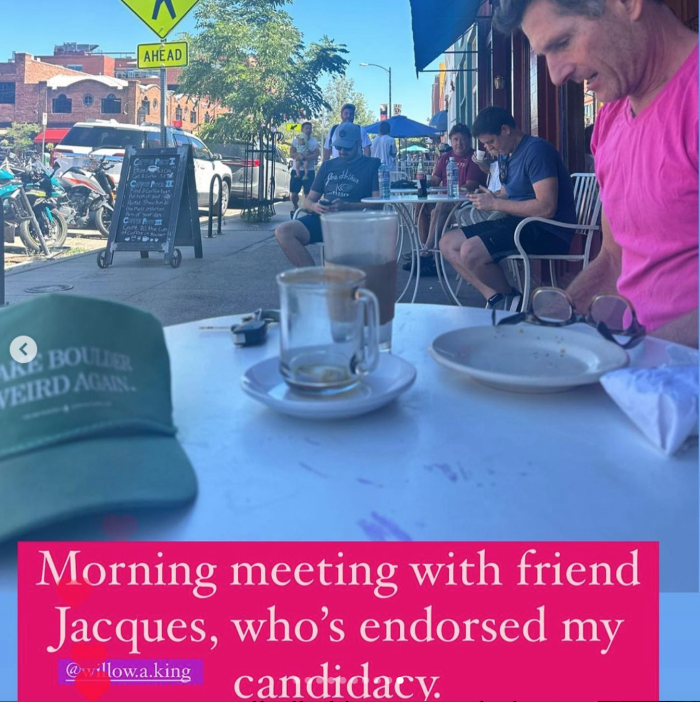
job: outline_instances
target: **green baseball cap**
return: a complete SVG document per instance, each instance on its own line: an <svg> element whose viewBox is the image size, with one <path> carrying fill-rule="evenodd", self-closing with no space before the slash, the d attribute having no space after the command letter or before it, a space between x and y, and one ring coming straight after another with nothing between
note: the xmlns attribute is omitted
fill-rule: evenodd
<svg viewBox="0 0 700 702"><path fill-rule="evenodd" d="M97 512L181 505L194 499L198 488L193 468L178 441L172 419L170 364L161 324L153 315L120 303L70 295L46 295L0 310L0 540L13 538L31 529L75 516ZM23 364L12 358L10 346L17 336L28 336L37 344L35 359Z"/></svg>

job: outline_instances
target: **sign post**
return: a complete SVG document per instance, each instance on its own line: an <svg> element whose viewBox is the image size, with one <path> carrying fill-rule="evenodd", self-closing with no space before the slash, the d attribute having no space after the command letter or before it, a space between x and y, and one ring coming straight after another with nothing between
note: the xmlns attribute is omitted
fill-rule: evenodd
<svg viewBox="0 0 700 702"><path fill-rule="evenodd" d="M4 250L5 246L4 225L4 214L2 204L0 202L0 244L2 244L2 248L0 248L0 307L5 306L5 269Z"/></svg>
<svg viewBox="0 0 700 702"><path fill-rule="evenodd" d="M188 47L186 42L166 42L166 37L196 4L199 0L120 0L160 37L161 43L138 45L138 68L159 68L161 100L160 111L161 135L160 149L129 150L124 161L107 248L98 255L98 266L105 268L111 265L115 250L140 251L142 258L147 258L150 252L163 251L165 263L175 267L180 265L182 254L175 245L194 246L196 258L202 258L201 230L199 224L192 148L167 148L167 67L183 67L188 65Z"/></svg>
<svg viewBox="0 0 700 702"><path fill-rule="evenodd" d="M42 115L42 166L46 166L45 159L46 132L48 121L48 117L47 112L43 112Z"/></svg>
<svg viewBox="0 0 700 702"><path fill-rule="evenodd" d="M161 108L160 112L161 132L161 145L163 148L167 147L166 118L167 119L166 111L167 89L167 69L163 66L161 66L160 73L161 95ZM163 46L165 45L163 41Z"/></svg>

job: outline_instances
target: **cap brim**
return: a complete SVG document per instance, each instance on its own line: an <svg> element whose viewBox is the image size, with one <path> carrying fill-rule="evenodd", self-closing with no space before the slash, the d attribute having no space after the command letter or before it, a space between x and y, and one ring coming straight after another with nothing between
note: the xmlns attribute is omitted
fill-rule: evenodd
<svg viewBox="0 0 700 702"><path fill-rule="evenodd" d="M193 500L197 493L196 476L189 460L177 440L169 436L142 435L86 439L58 445L9 458L0 462L0 542L17 537L33 529L74 517L107 511L181 505Z"/></svg>

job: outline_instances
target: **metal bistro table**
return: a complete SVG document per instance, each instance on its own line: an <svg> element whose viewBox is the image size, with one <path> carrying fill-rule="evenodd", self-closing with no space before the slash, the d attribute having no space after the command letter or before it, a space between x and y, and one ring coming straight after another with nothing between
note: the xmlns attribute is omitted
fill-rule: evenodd
<svg viewBox="0 0 700 702"><path fill-rule="evenodd" d="M418 368L416 384L390 406L351 420L321 422L281 416L243 394L239 383L241 374L253 364L279 353L279 331L272 326L268 343L260 348L235 349L229 333L202 332L197 322L165 329L171 357L176 425L180 428L180 439L200 478L200 498L186 519L161 525L157 520L141 538L261 540L660 540L661 586L665 591L698 590L698 444L673 458L665 458L637 429L598 384L556 394L516 394L484 387L435 363L427 352L434 337L460 327L490 325L490 311L452 306L399 304L395 310L393 350ZM665 362L670 344L649 338L631 354L634 365L656 366Z"/></svg>
<svg viewBox="0 0 700 702"><path fill-rule="evenodd" d="M241 318L227 317L165 328L171 363L174 412L180 440L197 473L200 493L191 508L138 513L138 528L132 538L143 541L426 541L647 540L660 542L661 588L665 591L697 591L698 563L698 454L695 446L669 460L649 443L598 385L555 394L515 394L483 387L436 364L427 353L434 337L457 328L490 324L489 311L467 307L399 304L394 323L393 352L414 364L419 372L414 386L392 404L356 419L328 422L297 419L277 414L246 396L240 388L240 375L253 364L279 353L278 330L272 326L265 347L235 348L229 332L200 331L200 324L231 325ZM33 540L88 540L108 538L102 527L103 514L57 525L27 536ZM12 546L5 548L0 563L0 622L16 621L16 560ZM0 699L8 699L16 682L16 632L9 624L0 638ZM672 344L649 338L632 355L636 365L664 364Z"/></svg>
<svg viewBox="0 0 700 702"><path fill-rule="evenodd" d="M470 201L466 194L461 194L455 198L435 192L429 192L427 198L420 198L414 194L401 195L392 190L391 198L374 197L364 198L360 201L364 204L383 204L386 208L391 207L397 212L403 231L407 232L412 254L411 260L412 264L408 280L397 301L402 301L410 287L415 271L415 283L411 303L415 302L420 284L420 253L425 250L421 244L418 229L418 222L421 212L415 218L413 210L417 205L422 206L429 204L452 204L446 223L451 221L457 208ZM440 261L438 261L437 269L439 282L446 296L450 302L454 301L454 295L449 287L443 279L445 275ZM436 250L435 255L441 256L440 252ZM416 191L408 191L412 193Z"/></svg>

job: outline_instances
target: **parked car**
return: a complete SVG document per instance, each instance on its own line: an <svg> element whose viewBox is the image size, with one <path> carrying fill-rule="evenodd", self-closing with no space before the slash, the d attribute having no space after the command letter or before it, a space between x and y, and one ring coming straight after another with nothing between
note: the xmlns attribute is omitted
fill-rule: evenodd
<svg viewBox="0 0 700 702"><path fill-rule="evenodd" d="M59 164L59 174L74 166L81 167L86 165L92 160L103 157L114 166L110 172L115 181L119 181L123 159L127 147L132 146L138 148L159 148L161 144L161 128L157 125L132 125L119 123L115 120L94 120L75 124L52 153L50 162ZM228 208L232 184L232 173L230 168L214 155L199 138L180 129L166 126L166 146L170 147L188 145L192 145L193 149L198 206L207 210L209 203L209 195L212 179L215 174L220 175L223 181L223 212ZM218 193L215 193L214 204L218 203Z"/></svg>
<svg viewBox="0 0 700 702"><path fill-rule="evenodd" d="M258 199L261 157L259 148L248 144L244 141L238 141L226 144L213 144L212 149L232 171L232 182L231 193L233 197L240 198L250 197L254 199ZM273 147L272 159L268 155L268 173L274 177L274 200L280 200L290 199L290 180L291 172L289 161L278 147Z"/></svg>

